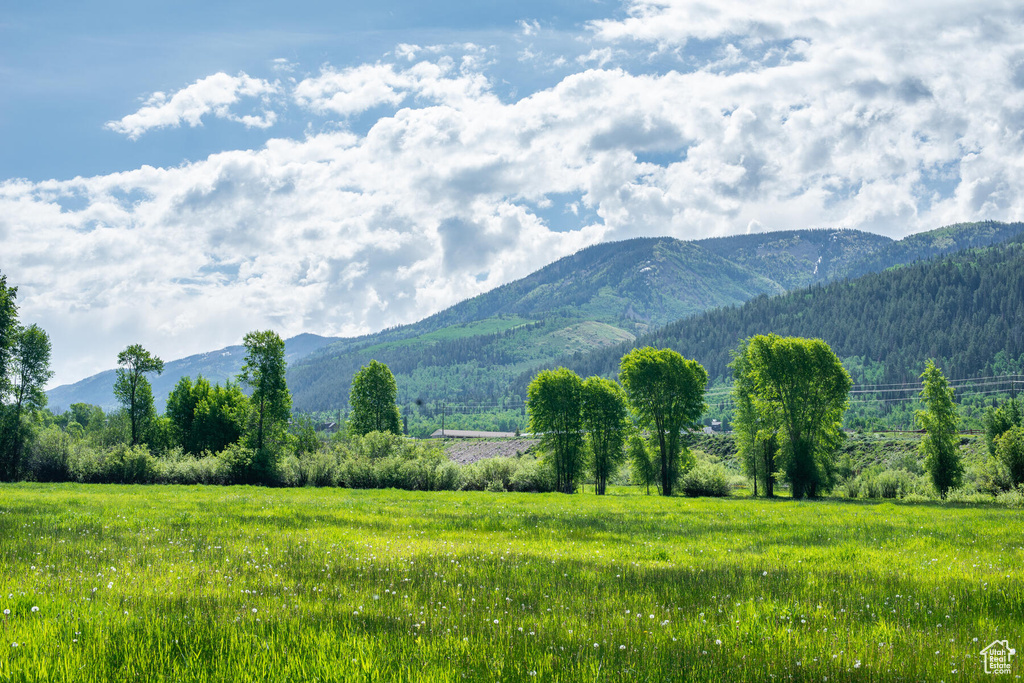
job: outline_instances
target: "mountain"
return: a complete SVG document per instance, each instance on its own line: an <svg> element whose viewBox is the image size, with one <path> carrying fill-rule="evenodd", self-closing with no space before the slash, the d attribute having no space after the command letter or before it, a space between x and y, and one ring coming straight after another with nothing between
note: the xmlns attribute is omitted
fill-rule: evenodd
<svg viewBox="0 0 1024 683"><path fill-rule="evenodd" d="M201 375L211 381L223 384L230 380L234 382L243 364L245 349L241 344L214 351L195 355L165 363L163 374L149 376L157 409L163 412L167 397L182 376L196 377ZM106 411L118 406L113 394L113 387L116 375L116 370L107 370L73 384L59 386L47 392L49 407L56 412L60 412L74 403L88 403L102 407ZM285 341L286 359L290 364L336 339L310 334L302 334Z"/></svg>
<svg viewBox="0 0 1024 683"><path fill-rule="evenodd" d="M900 385L917 382L927 360L933 358L949 378L963 378L1024 372L1024 234L990 247L962 250L946 257L917 262L854 279L807 287L774 297L760 296L740 306L720 308L680 320L631 341L575 357L564 357L559 361L582 375L615 375L621 356L635 346L669 347L703 364L712 382L728 380L730 353L741 339L757 334L774 333L785 336L816 337L828 342L858 383ZM529 379L523 375L517 382L520 387Z"/></svg>
<svg viewBox="0 0 1024 683"><path fill-rule="evenodd" d="M951 226L899 240L853 230L802 230L716 238L690 242L667 238L641 238L597 245L561 259L521 279L462 302L418 322L355 338L335 339L305 335L288 340L289 364L288 380L296 409L304 411L340 410L346 406L352 375L372 358L388 364L398 379L400 404L423 404L443 400L493 409L523 401L525 378L539 367L600 354L602 349L628 348L637 338L646 339L669 322L798 288L903 265L924 258L934 258L966 246L984 246L1024 232L1024 224L980 223ZM154 394L161 406L177 379L186 374L221 381L239 372L242 347L231 347L166 364L165 372L154 383ZM48 392L55 409L77 401L112 406L112 371Z"/></svg>

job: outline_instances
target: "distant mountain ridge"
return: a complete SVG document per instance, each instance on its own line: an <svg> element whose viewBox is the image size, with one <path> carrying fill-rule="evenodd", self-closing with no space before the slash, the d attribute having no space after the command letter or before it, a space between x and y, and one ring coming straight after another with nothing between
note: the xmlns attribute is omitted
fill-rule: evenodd
<svg viewBox="0 0 1024 683"><path fill-rule="evenodd" d="M401 403L439 399L498 403L521 396L518 378L551 362L618 346L658 330L667 323L724 306L737 305L756 297L776 295L798 287L874 272L970 247L996 243L1024 232L1024 225L988 222L947 227L898 240L855 230L800 230L725 237L688 242L670 238L640 238L596 245L561 259L525 277L459 303L418 322L359 337L340 339L303 335L286 341L289 364L288 382L298 411L337 410L346 405L352 374L372 358L389 364L398 379ZM243 349L236 346L167 363L164 374L154 380L154 394L161 406L180 376L201 374L214 382L234 377L240 368ZM82 401L112 408L113 370L47 392L54 409Z"/></svg>

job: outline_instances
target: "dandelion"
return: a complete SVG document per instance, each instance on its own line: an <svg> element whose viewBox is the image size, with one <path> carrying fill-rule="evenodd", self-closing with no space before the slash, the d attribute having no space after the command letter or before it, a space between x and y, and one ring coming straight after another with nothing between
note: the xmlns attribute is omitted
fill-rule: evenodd
<svg viewBox="0 0 1024 683"><path fill-rule="evenodd" d="M257 613L257 608L252 608L252 613Z"/></svg>
<svg viewBox="0 0 1024 683"><path fill-rule="evenodd" d="M593 645L595 648L599 648L599 644L595 642Z"/></svg>
<svg viewBox="0 0 1024 683"><path fill-rule="evenodd" d="M720 646L722 643L723 642L719 639L716 639L715 642L715 644Z"/></svg>
<svg viewBox="0 0 1024 683"><path fill-rule="evenodd" d="M30 610L34 613L39 611L39 607L37 606L33 606Z"/></svg>
<svg viewBox="0 0 1024 683"><path fill-rule="evenodd" d="M108 586L107 587L108 589L112 589L113 587L113 582L108 582Z"/></svg>
<svg viewBox="0 0 1024 683"><path fill-rule="evenodd" d="M855 669L859 669L861 666L861 662L859 659L855 661L854 666Z"/></svg>
<svg viewBox="0 0 1024 683"><path fill-rule="evenodd" d="M8 608L6 609L4 609L3 614L6 616L10 615L10 609Z"/></svg>

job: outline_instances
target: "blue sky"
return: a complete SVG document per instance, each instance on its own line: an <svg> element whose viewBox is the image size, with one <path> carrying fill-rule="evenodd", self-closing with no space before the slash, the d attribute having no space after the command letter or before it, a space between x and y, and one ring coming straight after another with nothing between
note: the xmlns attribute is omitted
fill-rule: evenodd
<svg viewBox="0 0 1024 683"><path fill-rule="evenodd" d="M1024 163L1024 8L1005 2L783 2L627 0L622 2L310 3L8 3L0 23L0 270L18 287L22 321L42 324L54 342L55 385L107 369L124 346L139 342L167 360L236 343L252 328L349 336L416 320L599 241L663 234L685 239L766 230L823 227L859 228L896 237L958 221L1023 218Z"/></svg>

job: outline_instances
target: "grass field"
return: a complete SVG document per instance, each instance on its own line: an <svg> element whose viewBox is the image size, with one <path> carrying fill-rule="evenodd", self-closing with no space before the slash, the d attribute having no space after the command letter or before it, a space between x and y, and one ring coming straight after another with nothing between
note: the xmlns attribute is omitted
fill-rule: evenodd
<svg viewBox="0 0 1024 683"><path fill-rule="evenodd" d="M664 499L626 493L606 496L190 487L17 484L0 486L0 681L193 681L674 680L941 681L987 679L979 651L994 639L1024 646L1024 519L1019 511L1002 508L831 501ZM1014 659L1012 676L1019 678L1024 666Z"/></svg>

